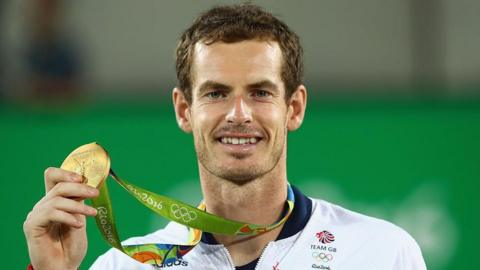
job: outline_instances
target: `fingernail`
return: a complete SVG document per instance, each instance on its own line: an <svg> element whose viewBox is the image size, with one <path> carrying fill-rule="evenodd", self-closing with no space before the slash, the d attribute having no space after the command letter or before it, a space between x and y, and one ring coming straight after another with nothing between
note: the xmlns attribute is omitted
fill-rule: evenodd
<svg viewBox="0 0 480 270"><path fill-rule="evenodd" d="M97 214L97 210L94 208L89 208L89 213L93 214L91 215L96 215Z"/></svg>
<svg viewBox="0 0 480 270"><path fill-rule="evenodd" d="M98 191L97 189L93 188L89 188L88 193L92 195L96 195Z"/></svg>

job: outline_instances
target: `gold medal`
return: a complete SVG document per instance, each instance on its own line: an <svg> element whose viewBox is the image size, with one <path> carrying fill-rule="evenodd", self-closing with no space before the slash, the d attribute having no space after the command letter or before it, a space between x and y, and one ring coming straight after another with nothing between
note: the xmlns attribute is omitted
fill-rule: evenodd
<svg viewBox="0 0 480 270"><path fill-rule="evenodd" d="M90 186L96 188L108 177L110 170L110 159L108 153L98 144L94 142L89 144L83 145L79 147L69 154L60 167L65 170L77 173L85 177L85 183Z"/></svg>
<svg viewBox="0 0 480 270"><path fill-rule="evenodd" d="M98 212L95 218L98 227L105 240L111 245L139 262L157 265L169 264L179 260L199 243L203 231L225 235L258 235L274 229L285 223L292 212L295 200L292 188L287 184L288 191L287 196L288 210L279 221L268 225L260 225L225 219L206 212L206 207L203 202L196 208L180 201L151 192L119 178L110 168L111 164L109 156L105 149L96 143L91 143L79 147L69 154L61 166L62 169L77 173L85 177L86 184L99 189L99 195L92 199L92 206L96 208ZM132 196L145 206L156 213L173 221L189 227L189 241L185 244L154 243L127 245L122 245L116 228L111 201L107 186L106 180L109 175Z"/></svg>

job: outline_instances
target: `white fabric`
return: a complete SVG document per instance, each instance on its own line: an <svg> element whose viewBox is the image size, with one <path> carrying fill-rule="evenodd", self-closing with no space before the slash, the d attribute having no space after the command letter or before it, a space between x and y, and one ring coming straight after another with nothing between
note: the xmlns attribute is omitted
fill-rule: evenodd
<svg viewBox="0 0 480 270"><path fill-rule="evenodd" d="M257 265L256 269L280 270L303 269L348 270L425 270L426 268L419 246L411 236L402 229L388 222L353 212L322 200L313 199L312 215L308 223L302 231L290 237L269 243L263 252ZM200 243L181 260L174 264L157 267L139 263L124 254L113 248L98 258L90 269L107 270L120 269L139 270L166 269L170 270L205 269L233 270L234 266L227 250L223 245L211 245ZM171 222L164 228L146 236L127 239L123 244L156 243L186 243L189 231L184 226ZM322 244L315 234L326 230L335 237L334 242Z"/></svg>

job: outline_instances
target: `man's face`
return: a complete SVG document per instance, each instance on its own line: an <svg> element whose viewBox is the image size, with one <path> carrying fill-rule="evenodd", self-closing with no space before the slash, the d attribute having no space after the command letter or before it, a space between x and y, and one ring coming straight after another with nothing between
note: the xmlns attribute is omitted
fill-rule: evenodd
<svg viewBox="0 0 480 270"><path fill-rule="evenodd" d="M282 54L277 42L270 42L252 40L233 43L225 43L219 42L208 45L198 42L195 48L192 72L193 77L192 88L192 102L188 113L196 150L199 161L204 168L213 175L239 183L252 180L269 172L275 167L284 153L287 131L287 106L285 102L285 90L281 75Z"/></svg>

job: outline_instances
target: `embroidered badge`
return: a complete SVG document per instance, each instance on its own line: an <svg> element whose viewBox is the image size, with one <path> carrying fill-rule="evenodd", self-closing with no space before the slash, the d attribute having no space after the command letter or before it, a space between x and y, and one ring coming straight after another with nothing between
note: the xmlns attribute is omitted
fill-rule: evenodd
<svg viewBox="0 0 480 270"><path fill-rule="evenodd" d="M324 231L316 233L316 237L318 238L321 243L326 244L330 243L335 241L335 238L333 234L325 230Z"/></svg>

